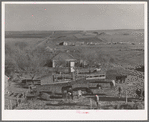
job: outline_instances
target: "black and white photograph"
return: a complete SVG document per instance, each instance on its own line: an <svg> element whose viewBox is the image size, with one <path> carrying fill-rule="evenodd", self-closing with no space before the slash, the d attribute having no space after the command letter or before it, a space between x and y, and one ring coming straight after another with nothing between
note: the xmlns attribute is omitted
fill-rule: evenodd
<svg viewBox="0 0 149 122"><path fill-rule="evenodd" d="M28 2L22 1L24 2L2 2L2 77L2 99L3 118L10 120L17 115L19 121L21 117L26 119L35 118L38 120L51 118L46 117L46 112L55 119L61 118L66 120L71 118L75 120L75 117L80 116L86 116L88 117L83 119L94 120L104 120L108 119L115 120L125 120L129 119L146 120L147 118L147 101L148 97L147 90L147 66L147 47L148 43L147 38L147 2L37 2L39 1ZM120 119L120 113L122 112L125 117ZM25 118L26 113L29 117ZM10 113L6 115L7 111Z"/></svg>

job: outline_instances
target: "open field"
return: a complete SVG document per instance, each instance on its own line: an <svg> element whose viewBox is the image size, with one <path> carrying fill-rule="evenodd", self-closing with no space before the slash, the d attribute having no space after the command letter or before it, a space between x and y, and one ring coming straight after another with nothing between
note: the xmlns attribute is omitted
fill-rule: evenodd
<svg viewBox="0 0 149 122"><path fill-rule="evenodd" d="M92 54L100 56L99 57L99 58L94 60L99 60L99 62L101 62L100 60L111 61L111 63L129 65L136 65L143 64L144 60L144 53L145 52L140 49L144 49L144 37L143 30L113 30L109 31L105 31L103 34L103 31L99 32L98 31L99 35L92 35L89 37L84 34L88 32L81 32L77 31L67 32L60 31L53 33L55 34L50 34L53 32L43 32L43 33L49 33L49 35L47 36L43 34L45 36L41 38L34 37L36 38L23 37L24 33L25 34L29 34L28 33L37 35L41 33L42 34L42 32L19 32L12 32L6 33L6 37L9 36L11 37L5 39L6 45L6 51L7 51L7 47L13 50L17 47L19 47L22 49L29 48L36 51L39 50L38 53L44 53L41 51L43 51L48 47L54 49L54 48L58 51L64 51L68 50L78 58L83 55L85 57L83 58L88 57L92 55ZM63 41L68 41L73 42L77 41L90 42L99 42L99 44L97 45L92 45L72 46L60 46L56 44ZM128 42L130 43L119 44L106 44L110 42ZM19 39L16 35L18 35L22 37L19 37ZM75 36L79 34L80 35L79 37ZM97 38L102 38L102 42L100 39ZM91 31L90 33L94 33L94 30L93 32ZM133 43L136 45L129 44ZM19 33L23 34L22 36ZM15 35L15 37L11 36ZM126 35L124 34L127 33ZM6 53L7 56L7 52Z"/></svg>

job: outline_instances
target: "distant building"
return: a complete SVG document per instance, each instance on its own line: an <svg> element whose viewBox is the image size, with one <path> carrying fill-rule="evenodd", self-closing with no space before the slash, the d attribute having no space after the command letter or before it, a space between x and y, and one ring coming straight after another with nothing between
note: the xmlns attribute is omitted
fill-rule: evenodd
<svg viewBox="0 0 149 122"><path fill-rule="evenodd" d="M76 45L77 46L84 45L86 43L82 42L76 42L75 46Z"/></svg>
<svg viewBox="0 0 149 122"><path fill-rule="evenodd" d="M61 67L70 67L70 62L76 62L76 60L73 56L66 52L62 52L58 53L54 58L53 56L52 62L52 66L54 67L58 67L56 66Z"/></svg>
<svg viewBox="0 0 149 122"><path fill-rule="evenodd" d="M55 50L51 48L52 47L47 46L46 49L46 51L53 52Z"/></svg>
<svg viewBox="0 0 149 122"><path fill-rule="evenodd" d="M59 45L64 45L65 46L69 44L66 42L60 42Z"/></svg>
<svg viewBox="0 0 149 122"><path fill-rule="evenodd" d="M89 45L95 45L95 43L94 42L90 42Z"/></svg>
<svg viewBox="0 0 149 122"><path fill-rule="evenodd" d="M68 42L68 45L70 46L74 46L76 45L72 42Z"/></svg>

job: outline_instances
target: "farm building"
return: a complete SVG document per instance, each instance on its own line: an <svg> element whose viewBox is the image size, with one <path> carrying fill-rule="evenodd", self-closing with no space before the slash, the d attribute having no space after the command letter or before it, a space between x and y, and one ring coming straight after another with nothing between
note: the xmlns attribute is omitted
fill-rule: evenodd
<svg viewBox="0 0 149 122"><path fill-rule="evenodd" d="M47 50L45 51L52 52L55 50L50 47L48 45L45 49Z"/></svg>
<svg viewBox="0 0 149 122"><path fill-rule="evenodd" d="M75 43L71 42L67 42L67 45L71 46L75 46Z"/></svg>
<svg viewBox="0 0 149 122"><path fill-rule="evenodd" d="M75 46L75 43L71 42L60 42L59 45L68 46Z"/></svg>
<svg viewBox="0 0 149 122"><path fill-rule="evenodd" d="M76 45L77 46L84 45L86 43L82 42L76 42L75 46Z"/></svg>
<svg viewBox="0 0 149 122"><path fill-rule="evenodd" d="M66 52L62 52L58 53L54 58L53 56L52 62L52 66L55 67L70 67L71 63L69 62L74 62L75 64L76 60L73 56Z"/></svg>
<svg viewBox="0 0 149 122"><path fill-rule="evenodd" d="M68 45L71 46L75 46L75 43L71 42L69 42Z"/></svg>
<svg viewBox="0 0 149 122"><path fill-rule="evenodd" d="M59 45L64 45L65 46L69 44L66 42L60 42Z"/></svg>

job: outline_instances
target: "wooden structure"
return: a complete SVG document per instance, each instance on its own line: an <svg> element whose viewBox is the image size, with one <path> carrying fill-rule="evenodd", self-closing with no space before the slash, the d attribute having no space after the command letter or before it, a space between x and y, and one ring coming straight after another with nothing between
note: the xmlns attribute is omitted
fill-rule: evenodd
<svg viewBox="0 0 149 122"><path fill-rule="evenodd" d="M23 102L26 98L26 93L24 92L18 92L14 91L16 92L12 92L9 94L5 95L5 109L10 109L11 110L17 107L18 105L19 107L19 104ZM8 101L7 105L6 102L6 101Z"/></svg>
<svg viewBox="0 0 149 122"><path fill-rule="evenodd" d="M76 62L76 59L71 55L65 52L61 52L59 53L54 57L53 56L52 62L52 66L55 67L61 67L59 66L66 67L70 67L71 65L69 64L74 64L69 62Z"/></svg>
<svg viewBox="0 0 149 122"><path fill-rule="evenodd" d="M41 85L41 81L39 80L26 79L22 80L22 82L23 86L28 88L30 85Z"/></svg>
<svg viewBox="0 0 149 122"><path fill-rule="evenodd" d="M46 92L56 94L61 94L62 92L62 87L70 86L71 84L71 82L69 81L65 81L63 82L52 83L50 84L40 85L36 87L37 92Z"/></svg>
<svg viewBox="0 0 149 122"><path fill-rule="evenodd" d="M36 90L38 93L43 92L51 94L63 95L64 91L63 90L71 87L72 89L76 89L81 87L86 89L89 88L91 89L96 87L97 88L99 84L103 86L103 88L107 87L111 87L111 83L113 83L112 80L103 80L105 79L101 80L97 79L92 80L92 79L87 80L84 78L77 80L66 81L56 82L49 84L47 84L36 86Z"/></svg>
<svg viewBox="0 0 149 122"><path fill-rule="evenodd" d="M106 79L106 75L104 74L90 74L86 76L86 80L91 80L102 79Z"/></svg>

